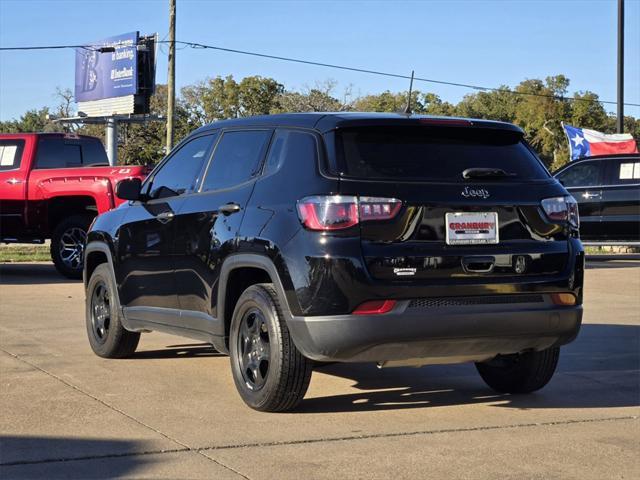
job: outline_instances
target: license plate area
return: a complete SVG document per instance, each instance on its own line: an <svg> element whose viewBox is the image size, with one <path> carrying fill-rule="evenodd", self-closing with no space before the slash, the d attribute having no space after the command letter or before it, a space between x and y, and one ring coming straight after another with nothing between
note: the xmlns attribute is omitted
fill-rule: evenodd
<svg viewBox="0 0 640 480"><path fill-rule="evenodd" d="M498 217L497 212L453 212L445 214L446 232L446 244L455 245L496 244L499 242L498 225Z"/></svg>

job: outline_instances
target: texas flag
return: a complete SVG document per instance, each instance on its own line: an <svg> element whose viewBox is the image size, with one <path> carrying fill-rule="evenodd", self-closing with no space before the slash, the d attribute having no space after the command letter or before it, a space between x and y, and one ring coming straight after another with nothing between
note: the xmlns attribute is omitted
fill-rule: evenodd
<svg viewBox="0 0 640 480"><path fill-rule="evenodd" d="M630 153L638 153L638 149L636 143L631 134L606 134L593 130L579 128L562 124L569 141L571 156L571 160L575 160L579 158L600 155Z"/></svg>

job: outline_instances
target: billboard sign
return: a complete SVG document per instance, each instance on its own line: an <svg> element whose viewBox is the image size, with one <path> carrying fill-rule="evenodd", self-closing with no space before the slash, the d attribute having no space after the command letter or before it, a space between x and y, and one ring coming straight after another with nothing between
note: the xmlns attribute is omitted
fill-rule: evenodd
<svg viewBox="0 0 640 480"><path fill-rule="evenodd" d="M76 49L75 78L75 96L76 102L85 102L138 94L138 53L137 48L139 36L139 32L132 32L105 39L92 45L93 48L108 47L113 47L116 51L103 53L90 49Z"/></svg>

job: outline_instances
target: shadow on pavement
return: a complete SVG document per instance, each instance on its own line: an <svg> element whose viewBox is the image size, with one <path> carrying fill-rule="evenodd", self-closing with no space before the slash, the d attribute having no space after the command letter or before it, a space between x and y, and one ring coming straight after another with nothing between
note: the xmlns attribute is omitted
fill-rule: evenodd
<svg viewBox="0 0 640 480"><path fill-rule="evenodd" d="M71 280L59 274L52 263L0 263L0 284L7 285L53 284L68 283L78 283L82 280Z"/></svg>
<svg viewBox="0 0 640 480"><path fill-rule="evenodd" d="M560 361L555 377L544 389L529 395L510 395L497 393L487 387L477 373L474 366L469 364L433 366L418 368L398 368L380 369L370 364L330 364L317 368L317 372L353 380L353 387L362 392L305 399L295 412L306 413L386 410L491 403L497 402L495 406L521 409L542 408L604 408L636 406L640 404L640 326L624 325L586 324L575 342L562 348Z"/></svg>
<svg viewBox="0 0 640 480"><path fill-rule="evenodd" d="M127 477L146 464L155 461L148 455L135 455L145 450L143 442L116 440L108 440L81 438L19 436L0 436L0 479L22 479L45 478L50 479L65 478L94 479Z"/></svg>
<svg viewBox="0 0 640 480"><path fill-rule="evenodd" d="M214 357L227 356L216 351L210 344L203 343L201 344L168 345L165 349L136 351L130 358L135 359L160 359L165 358L169 359L182 358L207 357Z"/></svg>

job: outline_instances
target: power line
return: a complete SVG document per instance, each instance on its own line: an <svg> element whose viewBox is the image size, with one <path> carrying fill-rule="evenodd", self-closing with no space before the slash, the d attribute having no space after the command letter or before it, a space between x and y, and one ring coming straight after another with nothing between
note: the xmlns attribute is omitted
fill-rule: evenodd
<svg viewBox="0 0 640 480"><path fill-rule="evenodd" d="M78 48L90 51L99 51L104 47L100 47L85 45L52 45L50 46L32 46L10 47L0 47L0 51L14 51L37 50L65 49L74 49Z"/></svg>
<svg viewBox="0 0 640 480"><path fill-rule="evenodd" d="M195 49L210 49L232 53L284 61L356 72L410 80L412 76L393 73L347 66L326 63L280 56L228 48L192 42L176 41L176 43L182 44ZM531 92L520 92L508 89L482 86L470 84L431 79L420 77L413 77L415 81L467 88L482 91L492 91L524 96L531 96L569 101L597 102L604 104L610 104L617 105L616 101L594 100L579 98L570 98L553 95ZM630 103L624 103L624 105L631 106L640 106L640 104Z"/></svg>
<svg viewBox="0 0 640 480"><path fill-rule="evenodd" d="M407 75L362 68L334 64L281 56L249 51L204 44L196 42L176 41L174 43L195 49L207 49L250 56L302 64L382 76L410 80L411 76ZM490 87L465 83L440 80L421 77L414 77L414 81L472 89L479 91L490 91L522 96L530 96L564 101L581 102L595 102L603 104L618 105L615 101L585 99L568 97L532 92L521 92L499 87ZM53 46L0 47L0 51L40 50L51 49L80 48L99 52L99 47L83 45L56 45ZM640 107L638 103L624 103L625 106L631 106ZM170 40L159 40L158 44L170 44Z"/></svg>

